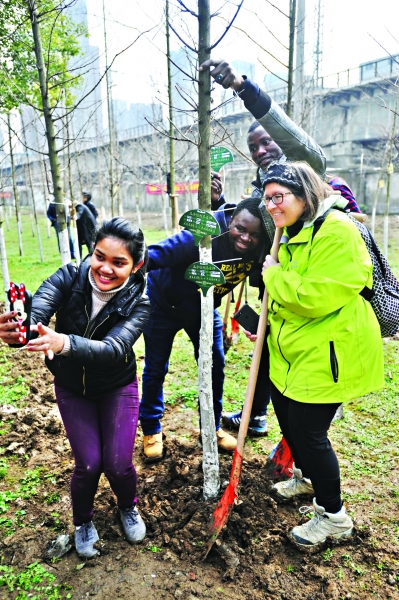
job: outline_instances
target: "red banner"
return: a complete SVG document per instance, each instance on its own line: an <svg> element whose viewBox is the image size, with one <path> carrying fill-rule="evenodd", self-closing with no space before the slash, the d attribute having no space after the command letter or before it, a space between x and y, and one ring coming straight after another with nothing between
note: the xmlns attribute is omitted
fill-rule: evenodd
<svg viewBox="0 0 399 600"><path fill-rule="evenodd" d="M0 198L10 198L12 197L12 193L10 192L0 192Z"/></svg>
<svg viewBox="0 0 399 600"><path fill-rule="evenodd" d="M175 182L175 194L182 194L190 192L193 193L198 193L199 181L195 181L191 182ZM146 184L146 189L145 187L146 194L157 195L161 194L162 189L165 194L166 192L166 183L162 187L158 184Z"/></svg>

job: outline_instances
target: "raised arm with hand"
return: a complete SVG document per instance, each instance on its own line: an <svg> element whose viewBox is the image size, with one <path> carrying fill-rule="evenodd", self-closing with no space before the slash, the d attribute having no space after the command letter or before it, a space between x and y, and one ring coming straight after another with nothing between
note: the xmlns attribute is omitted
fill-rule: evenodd
<svg viewBox="0 0 399 600"><path fill-rule="evenodd" d="M292 121L274 100L256 84L244 75L240 75L223 59L212 59L203 63L200 67L202 71L213 68L210 73L217 83L226 89L231 88L238 93L246 107L279 147L284 155L290 160L302 160L310 164L317 173L323 176L326 168L326 160L323 152L319 145L301 128Z"/></svg>

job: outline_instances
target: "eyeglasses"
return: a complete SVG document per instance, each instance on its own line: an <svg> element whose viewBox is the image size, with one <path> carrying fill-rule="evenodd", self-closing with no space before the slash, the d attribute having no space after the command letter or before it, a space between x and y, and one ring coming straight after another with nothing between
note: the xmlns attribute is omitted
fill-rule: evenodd
<svg viewBox="0 0 399 600"><path fill-rule="evenodd" d="M266 205L271 201L276 205L278 205L282 203L286 195L293 194L292 192L287 192L285 193L279 193L272 196L265 196L264 198Z"/></svg>

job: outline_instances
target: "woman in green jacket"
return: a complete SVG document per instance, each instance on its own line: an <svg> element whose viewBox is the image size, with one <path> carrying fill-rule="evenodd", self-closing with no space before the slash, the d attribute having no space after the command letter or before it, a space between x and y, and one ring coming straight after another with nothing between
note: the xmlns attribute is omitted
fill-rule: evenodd
<svg viewBox="0 0 399 600"><path fill-rule="evenodd" d="M313 494L313 516L311 520L290 530L290 537L299 547L319 546L329 537L340 539L352 536L353 524L341 502L339 464L326 434L339 404L383 387L383 356L380 329L371 305L360 294L364 287L372 288L372 264L369 254L357 228L345 213L335 210L330 211L317 233L313 237L313 222L342 198L331 194L331 190L307 163L273 164L267 172L264 182L266 207L278 228L284 228L277 263L268 255L265 260L263 276L269 296L269 323L270 375L272 383L272 399L281 430L291 449L295 461L291 480L275 484L274 491L279 497L289 498L302 494Z"/></svg>

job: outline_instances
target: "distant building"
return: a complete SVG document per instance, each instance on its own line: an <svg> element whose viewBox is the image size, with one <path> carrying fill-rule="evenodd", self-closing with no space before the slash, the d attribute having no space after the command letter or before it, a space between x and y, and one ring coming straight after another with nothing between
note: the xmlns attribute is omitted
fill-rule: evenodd
<svg viewBox="0 0 399 600"><path fill-rule="evenodd" d="M84 146L89 147L93 145L95 138L103 133L103 124L101 91L99 83L101 75L98 47L92 46L89 42L89 38L82 36L79 40L83 51L83 55L71 61L71 67L77 69L76 73L80 73L83 78L83 85L76 90L77 101L84 99L74 111L72 122L72 135L82 140ZM88 27L86 0L77 0L68 6L68 14L75 22L80 23Z"/></svg>

